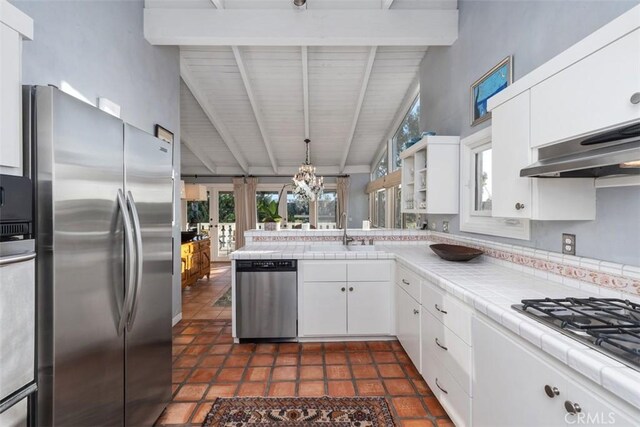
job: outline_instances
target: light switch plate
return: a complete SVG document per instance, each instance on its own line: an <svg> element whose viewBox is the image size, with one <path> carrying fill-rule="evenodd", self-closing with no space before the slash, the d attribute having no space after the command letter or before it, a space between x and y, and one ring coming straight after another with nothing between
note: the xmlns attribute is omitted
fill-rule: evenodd
<svg viewBox="0 0 640 427"><path fill-rule="evenodd" d="M573 234L562 233L562 252L563 254L574 255L576 254L576 236Z"/></svg>

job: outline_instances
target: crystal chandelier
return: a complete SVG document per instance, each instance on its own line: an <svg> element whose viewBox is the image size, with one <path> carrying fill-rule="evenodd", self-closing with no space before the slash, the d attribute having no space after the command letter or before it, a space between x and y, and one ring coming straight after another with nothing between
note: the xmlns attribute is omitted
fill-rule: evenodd
<svg viewBox="0 0 640 427"><path fill-rule="evenodd" d="M300 166L298 171L293 178L294 189L293 192L298 199L314 201L322 195L324 187L323 181L323 177L316 177L315 173L316 169L310 162L310 156L309 139L305 139L306 149L306 161Z"/></svg>

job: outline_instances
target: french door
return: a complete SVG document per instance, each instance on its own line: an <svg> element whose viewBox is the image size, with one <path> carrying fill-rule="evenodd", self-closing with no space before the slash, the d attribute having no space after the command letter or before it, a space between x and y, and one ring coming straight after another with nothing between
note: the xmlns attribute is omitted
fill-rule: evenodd
<svg viewBox="0 0 640 427"><path fill-rule="evenodd" d="M235 234L235 199L232 185L217 185L209 187L210 199L210 228L211 250L211 261L230 261L230 254L236 249Z"/></svg>

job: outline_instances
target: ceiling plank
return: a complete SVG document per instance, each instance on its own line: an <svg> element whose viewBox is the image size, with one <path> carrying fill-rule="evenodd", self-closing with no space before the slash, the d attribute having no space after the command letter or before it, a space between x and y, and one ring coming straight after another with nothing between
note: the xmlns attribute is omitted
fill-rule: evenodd
<svg viewBox="0 0 640 427"><path fill-rule="evenodd" d="M206 153L196 144L190 136L185 130L181 128L180 137L181 143L185 145L200 161L211 173L216 174L218 168L212 161Z"/></svg>
<svg viewBox="0 0 640 427"><path fill-rule="evenodd" d="M368 60L365 70L355 111L343 154L340 165L340 172L344 170L345 166L353 140L362 107L366 93L375 60L377 50L377 46L375 46L370 48Z"/></svg>
<svg viewBox="0 0 640 427"><path fill-rule="evenodd" d="M244 172L247 173L249 168L247 162L242 153L238 150L238 145L232 136L207 99L202 94L204 93L198 87L195 79L192 74L190 69L181 61L180 68L180 73L182 78L194 97L200 105L202 109L218 132L223 141L227 146L238 163Z"/></svg>
<svg viewBox="0 0 640 427"><path fill-rule="evenodd" d="M308 61L308 46L302 46L302 68L303 90L303 101L304 119L305 139L310 139L310 127L309 104L309 84Z"/></svg>
<svg viewBox="0 0 640 427"><path fill-rule="evenodd" d="M458 38L458 10L406 10L402 9L386 10L381 9L367 10L306 10L302 12L291 10L195 9L167 9L153 8L144 10L144 36L153 45L218 46L449 46Z"/></svg>
<svg viewBox="0 0 640 427"><path fill-rule="evenodd" d="M262 136L263 142L273 169L274 173L277 173L278 169L277 163L274 156L272 144L264 124L264 119L257 103L253 88L250 81L244 60L240 51L240 48L236 46L232 46L233 53L240 72L243 83L260 132Z"/></svg>

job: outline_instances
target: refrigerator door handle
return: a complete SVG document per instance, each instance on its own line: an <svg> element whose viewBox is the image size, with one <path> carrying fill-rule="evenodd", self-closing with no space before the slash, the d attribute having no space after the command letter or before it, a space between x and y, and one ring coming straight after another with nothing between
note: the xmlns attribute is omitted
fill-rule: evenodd
<svg viewBox="0 0 640 427"><path fill-rule="evenodd" d="M8 265L16 263L25 262L33 259L37 256L35 252L28 252L30 253L23 254L4 257L0 257L0 266Z"/></svg>
<svg viewBox="0 0 640 427"><path fill-rule="evenodd" d="M130 312L127 326L127 330L131 332L135 319L138 306L138 301L142 279L143 269L143 252L141 228L139 216L135 202L131 191L127 191L127 204L131 210L134 229L135 233L136 253L136 272L135 291Z"/></svg>
<svg viewBox="0 0 640 427"><path fill-rule="evenodd" d="M118 325L118 335L121 335L125 329L130 310L129 309L133 295L135 276L135 271L132 264L133 262L132 252L134 247L134 239L132 226L123 192L120 188L117 193L117 199L125 230L125 269L127 278L126 282L125 297L123 303L121 315Z"/></svg>

